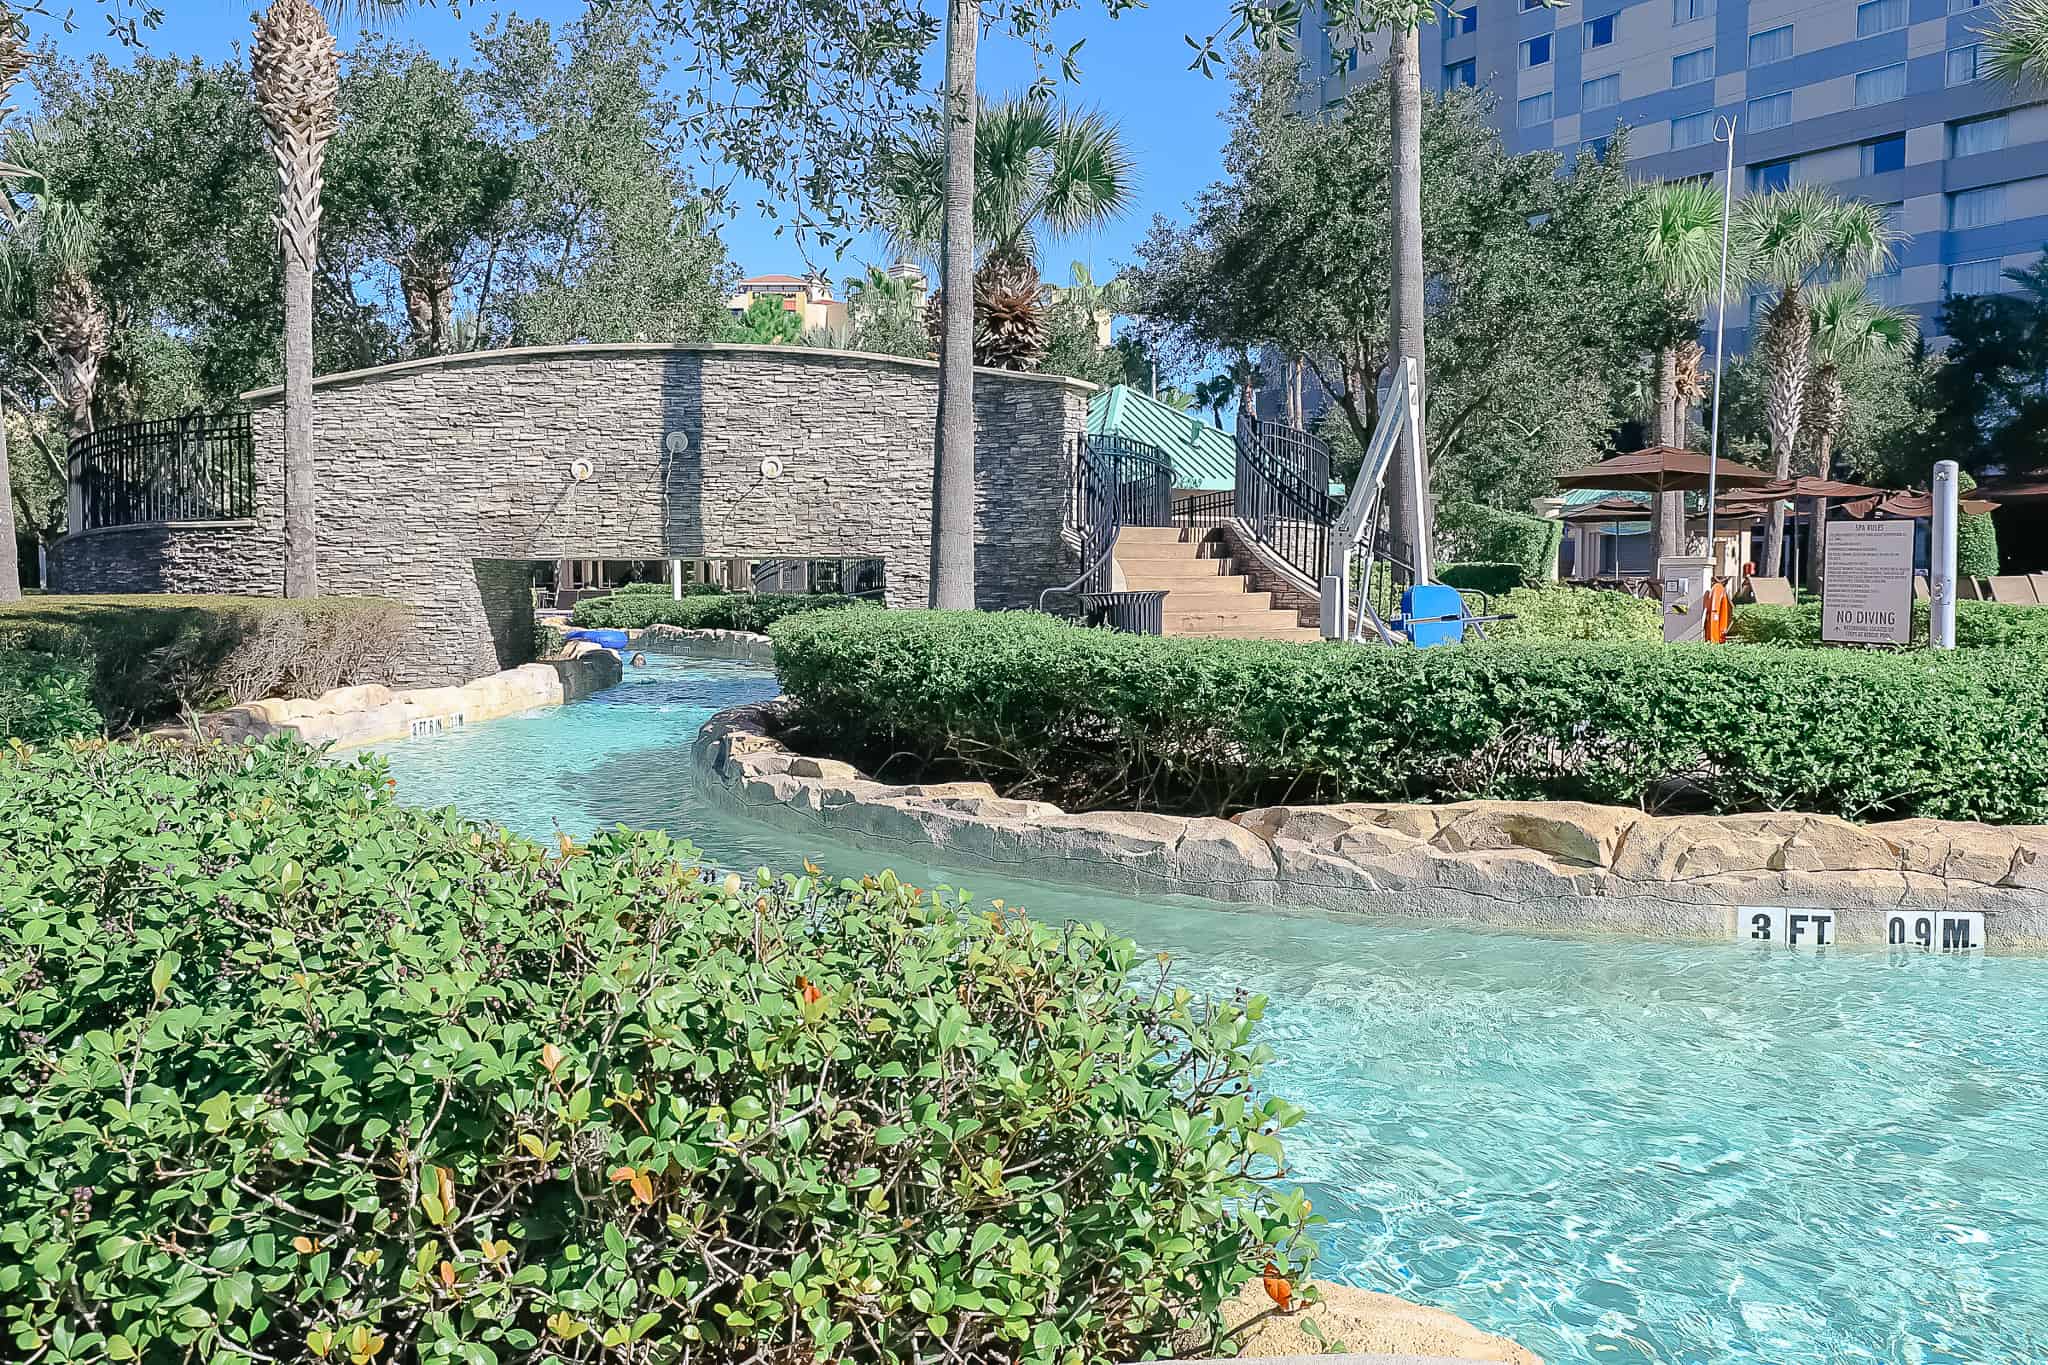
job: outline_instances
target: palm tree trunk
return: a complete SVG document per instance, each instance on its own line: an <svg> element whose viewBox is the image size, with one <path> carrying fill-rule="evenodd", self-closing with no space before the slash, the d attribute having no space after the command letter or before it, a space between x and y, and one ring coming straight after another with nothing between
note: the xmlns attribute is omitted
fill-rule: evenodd
<svg viewBox="0 0 2048 1365"><path fill-rule="evenodd" d="M1392 230L1394 271L1391 294L1393 360L1414 359L1419 379L1425 373L1424 274L1421 210L1421 103L1418 29L1398 27L1392 32L1390 56ZM1408 461L1396 461L1388 476L1388 491L1394 502L1390 525L1396 556L1415 566L1421 564L1429 533L1427 511L1429 470L1426 447L1412 453L1422 486L1410 489ZM1417 382L1426 410L1426 386Z"/></svg>
<svg viewBox="0 0 2048 1365"><path fill-rule="evenodd" d="M1682 408L1677 385L1677 349L1667 345L1658 352L1656 383L1654 444L1674 448L1683 446ZM1652 562L1667 556L1682 555L1686 549L1685 528L1685 496L1683 492L1665 492L1657 495L1652 522Z"/></svg>
<svg viewBox="0 0 2048 1365"><path fill-rule="evenodd" d="M319 595L312 369L313 266L287 242L284 253L285 353L284 415L285 596L303 599Z"/></svg>
<svg viewBox="0 0 2048 1365"><path fill-rule="evenodd" d="M1802 420L1808 372L1808 340L1804 301L1798 284L1787 286L1768 312L1760 347L1767 377L1767 417L1776 478L1789 479L1791 462ZM1783 564L1785 514L1782 500L1773 500L1766 521L1763 576L1780 577Z"/></svg>
<svg viewBox="0 0 2048 1365"><path fill-rule="evenodd" d="M1823 591L1826 567L1828 499L1823 498L1816 501L1817 514L1813 525L1809 575L1811 588L1816 592ZM1834 438L1831 432L1822 431L1815 442L1818 461L1818 477L1824 480L1831 479L1832 451Z"/></svg>
<svg viewBox="0 0 2048 1365"><path fill-rule="evenodd" d="M4 404L0 404L0 602L15 602L21 596L19 563L10 469L7 446Z"/></svg>
<svg viewBox="0 0 2048 1365"><path fill-rule="evenodd" d="M976 605L974 525L975 510L974 335L974 265L975 69L980 7L978 0L948 0L946 72L947 160L945 216L941 268L945 327L941 355L933 491L932 551L929 602L934 609L971 609Z"/></svg>

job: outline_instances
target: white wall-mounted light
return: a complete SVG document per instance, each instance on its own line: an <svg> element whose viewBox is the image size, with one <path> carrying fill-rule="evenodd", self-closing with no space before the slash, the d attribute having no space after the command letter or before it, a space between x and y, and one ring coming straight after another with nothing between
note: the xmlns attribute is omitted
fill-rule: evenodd
<svg viewBox="0 0 2048 1365"><path fill-rule="evenodd" d="M774 480L780 478L785 469L779 457L770 456L763 458L760 464L761 477L765 480Z"/></svg>
<svg viewBox="0 0 2048 1365"><path fill-rule="evenodd" d="M586 457L580 457L573 460L570 467L572 480L579 483L589 480L595 473L595 462Z"/></svg>
<svg viewBox="0 0 2048 1365"><path fill-rule="evenodd" d="M687 431L675 430L667 433L664 442L667 452L672 456L680 456L688 453L691 443L690 435Z"/></svg>

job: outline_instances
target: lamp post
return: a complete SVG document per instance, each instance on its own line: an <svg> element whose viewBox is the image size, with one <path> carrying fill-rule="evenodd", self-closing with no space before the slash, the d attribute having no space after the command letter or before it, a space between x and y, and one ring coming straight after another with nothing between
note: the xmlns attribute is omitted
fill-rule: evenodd
<svg viewBox="0 0 2048 1365"><path fill-rule="evenodd" d="M1724 207L1716 317L1716 337L1706 511L1706 543L1710 565L1717 560L1715 529L1720 416L1723 380L1730 227L1736 132L1736 118L1733 114L1719 117L1716 122L1714 141L1727 143L1726 167L1724 177ZM1710 567L1709 586L1714 572Z"/></svg>

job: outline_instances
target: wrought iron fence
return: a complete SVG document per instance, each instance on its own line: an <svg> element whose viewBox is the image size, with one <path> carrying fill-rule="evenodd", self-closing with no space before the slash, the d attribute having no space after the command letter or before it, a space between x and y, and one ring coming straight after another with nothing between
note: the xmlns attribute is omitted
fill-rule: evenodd
<svg viewBox="0 0 2048 1365"><path fill-rule="evenodd" d="M1185 530L1218 526L1230 521L1235 515L1235 494L1233 490L1194 492L1180 498L1175 502L1173 524Z"/></svg>
<svg viewBox="0 0 2048 1365"><path fill-rule="evenodd" d="M1325 569L1329 532L1340 508L1328 491L1329 452L1326 443L1309 433L1248 417L1240 419L1237 430L1234 516L1247 526L1251 535L1312 582L1319 582Z"/></svg>
<svg viewBox="0 0 2048 1365"><path fill-rule="evenodd" d="M254 441L248 413L193 414L184 417L110 425L73 440L69 448L70 463L80 487L84 529L163 522L244 520L254 516Z"/></svg>
<svg viewBox="0 0 2048 1365"><path fill-rule="evenodd" d="M1163 634L1163 607L1167 590L1128 590L1122 591L1083 594L1088 623L1130 633L1158 635Z"/></svg>
<svg viewBox="0 0 2048 1365"><path fill-rule="evenodd" d="M1069 517L1080 546L1082 573L1073 583L1048 588L1040 597L1041 610L1049 598L1060 593L1078 593L1084 597L1109 593L1114 585L1110 561L1118 530L1124 526L1172 526L1172 464L1158 448L1121 437L1091 435L1077 438L1073 450L1075 474Z"/></svg>

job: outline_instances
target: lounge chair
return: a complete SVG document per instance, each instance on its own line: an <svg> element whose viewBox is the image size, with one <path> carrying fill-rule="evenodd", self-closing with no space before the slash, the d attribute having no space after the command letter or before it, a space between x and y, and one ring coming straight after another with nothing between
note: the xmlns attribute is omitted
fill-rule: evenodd
<svg viewBox="0 0 2048 1365"><path fill-rule="evenodd" d="M1926 601L1931 600L1931 592L1927 578L1923 575L1915 574L1913 582L1913 596L1916 601Z"/></svg>
<svg viewBox="0 0 2048 1365"><path fill-rule="evenodd" d="M1987 595L1983 579L1971 576L1959 576L1957 580L1957 596L1959 600L1984 600Z"/></svg>
<svg viewBox="0 0 2048 1365"><path fill-rule="evenodd" d="M1783 577L1767 577L1751 576L1745 581L1751 601L1759 605L1791 607L1797 605L1796 594L1789 580Z"/></svg>
<svg viewBox="0 0 2048 1365"><path fill-rule="evenodd" d="M2038 600L2044 604L2048 604L2048 573L2033 573L2028 576L2034 587Z"/></svg>
<svg viewBox="0 0 2048 1365"><path fill-rule="evenodd" d="M2019 605L2039 605L2041 599L2037 594L2033 583L2026 575L2000 575L1989 578L1989 593L1991 601Z"/></svg>

